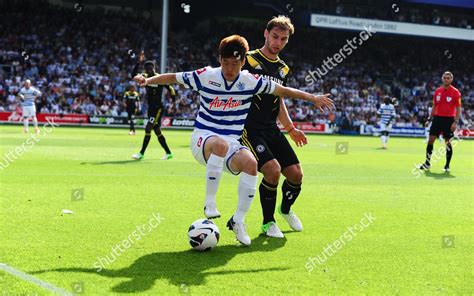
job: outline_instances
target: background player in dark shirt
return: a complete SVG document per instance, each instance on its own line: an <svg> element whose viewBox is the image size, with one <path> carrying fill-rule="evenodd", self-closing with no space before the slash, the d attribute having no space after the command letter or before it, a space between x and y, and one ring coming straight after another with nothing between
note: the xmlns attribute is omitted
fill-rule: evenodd
<svg viewBox="0 0 474 296"><path fill-rule="evenodd" d="M284 237L275 222L274 214L276 205L276 196L281 172L286 178L282 185L282 201L279 212L285 219L293 230L301 232L303 228L301 222L291 208L301 190L303 172L296 155L286 138L280 131L276 122L277 118L298 146L307 145L307 140L303 132L295 128L289 116L282 98L271 95L259 95L254 97L250 111L247 118L241 141L245 145L252 151L258 162L258 169L265 175L259 187L260 198L263 214L263 221L262 230L266 235L274 237ZM288 66L278 56L288 42L289 36L295 32L290 19L284 16L278 16L269 21L264 32L265 42L263 48L247 52L247 62L244 68L253 73L265 76L283 85L286 84L290 70Z"/></svg>
<svg viewBox="0 0 474 296"><path fill-rule="evenodd" d="M129 124L130 124L130 128L129 135L135 135L135 129L134 124L135 116L140 108L140 98L138 92L137 93L135 87L136 86L132 85L128 88L130 89L124 93L124 99L125 101Z"/></svg>
<svg viewBox="0 0 474 296"><path fill-rule="evenodd" d="M145 136L143 142L142 147L140 152L132 155L132 158L139 160L143 158L147 147L151 137L151 131L154 130L159 142L165 151L167 153L160 159L165 160L173 158L173 154L171 152L161 131L161 120L163 113L163 105L162 101L163 85L155 85L151 84L146 86L146 98L148 105L148 121L145 127ZM147 78L159 75L155 70L155 64L151 61L145 61L144 66L145 72L139 74ZM145 58L143 50L140 55L139 62L135 66L132 72L132 77L135 77L138 73L141 64ZM173 99L175 98L175 90L169 85L166 86Z"/></svg>

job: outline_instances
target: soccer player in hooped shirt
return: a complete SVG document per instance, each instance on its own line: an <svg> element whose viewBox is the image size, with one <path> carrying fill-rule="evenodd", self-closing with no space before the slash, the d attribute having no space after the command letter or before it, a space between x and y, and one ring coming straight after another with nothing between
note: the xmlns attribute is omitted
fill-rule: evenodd
<svg viewBox="0 0 474 296"><path fill-rule="evenodd" d="M241 137L243 128L251 103L254 94L272 94L306 100L312 102L321 110L333 107L332 100L328 98L329 94L318 96L294 89L282 86L270 80L241 70L245 62L245 55L248 50L248 44L245 38L237 35L232 35L221 40L219 47L219 59L221 67L216 68L206 67L192 72L168 73L149 78L138 75L134 79L141 85L152 84L170 84L179 83L200 92L200 106L191 140L191 148L194 158L200 163L206 166L206 193L204 213L207 218L218 218L220 214L216 207L216 195L220 179L223 171L236 175L240 173L238 188L238 203L237 210L227 223L228 228L234 232L238 241L245 245L250 245L251 241L246 231L244 220L255 195L257 182L257 162L252 153L237 140Z"/></svg>
<svg viewBox="0 0 474 296"><path fill-rule="evenodd" d="M24 84L24 86L19 91L18 95L21 99L23 123L24 123L24 132L26 133L28 132L29 118L31 117L35 128L35 132L38 133L40 132L38 128L38 122L36 116L36 111L35 102L36 98L41 97L41 92L31 85L31 80L27 79Z"/></svg>
<svg viewBox="0 0 474 296"><path fill-rule="evenodd" d="M445 172L450 172L450 163L453 152L453 148L450 141L453 136L460 118L461 112L461 95L458 89L451 85L453 78L453 74L447 70L442 76L442 81L443 85L435 90L433 101L433 107L430 115L425 125L429 125L431 121L430 134L426 150L426 160L418 169L425 170L430 169L431 165L430 161L434 143L437 137L442 133L446 144L446 163L444 167Z"/></svg>
<svg viewBox="0 0 474 296"><path fill-rule="evenodd" d="M392 121L395 117L396 113L395 112L395 107L391 104L391 100L392 101L390 97L386 96L385 98L384 96L384 102L379 108L377 112L380 116L380 122L379 122L381 134L382 148L383 149L387 149L387 145L390 131L391 131L392 125Z"/></svg>

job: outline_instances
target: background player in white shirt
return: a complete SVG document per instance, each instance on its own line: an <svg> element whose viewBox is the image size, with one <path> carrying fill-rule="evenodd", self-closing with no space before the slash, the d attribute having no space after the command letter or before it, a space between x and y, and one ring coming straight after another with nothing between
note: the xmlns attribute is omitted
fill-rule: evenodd
<svg viewBox="0 0 474 296"><path fill-rule="evenodd" d="M179 83L200 92L200 106L191 141L191 148L194 158L200 163L206 166L206 197L204 211L207 218L216 218L221 216L216 207L216 195L220 179L223 171L236 175L241 173L238 188L238 208L226 225L235 232L237 240L246 245L250 245L251 241L246 232L244 221L245 216L250 207L254 197L258 180L256 159L247 147L241 145L238 140L241 136L247 115L249 111L253 95L264 93L286 97L297 98L313 102L320 110L333 108L332 100L328 98L329 94L318 96L291 88L285 87L264 78L241 69L245 62L245 54L249 48L246 39L237 35L233 35L221 40L219 47L219 59L221 67L217 68L207 67L191 72L173 73L167 73L148 78L138 75L134 78L140 85L153 84L172 84Z"/></svg>
<svg viewBox="0 0 474 296"><path fill-rule="evenodd" d="M29 118L31 117L35 128L35 132L39 134L38 124L36 116L36 111L35 102L36 98L41 97L41 92L34 87L31 86L31 82L28 78L24 83L24 87L19 90L18 95L21 99L23 123L24 123L24 132L27 133L28 131Z"/></svg>
<svg viewBox="0 0 474 296"><path fill-rule="evenodd" d="M395 111L395 107L392 105L390 97L386 96L384 99L384 101L378 110L377 113L381 116L379 124L381 133L382 149L387 149L387 144L389 136L392 126L392 121L395 117L396 115Z"/></svg>

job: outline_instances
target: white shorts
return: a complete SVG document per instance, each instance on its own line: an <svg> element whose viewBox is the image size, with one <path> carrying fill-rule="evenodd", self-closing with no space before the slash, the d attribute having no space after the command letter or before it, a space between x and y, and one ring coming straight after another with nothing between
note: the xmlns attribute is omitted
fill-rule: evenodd
<svg viewBox="0 0 474 296"><path fill-rule="evenodd" d="M241 144L238 140L231 137L228 137L205 131L196 130L192 132L190 147L193 155L196 160L202 165L206 166L207 162L204 155L204 150L205 144L208 139L212 137L217 136L225 140L229 146L229 149L224 159L224 171L230 173L237 176L240 172L235 172L231 170L230 165L231 158L239 151L242 149L249 149Z"/></svg>
<svg viewBox="0 0 474 296"><path fill-rule="evenodd" d="M35 117L36 115L36 110L35 106L22 106L22 116L25 117Z"/></svg>
<svg viewBox="0 0 474 296"><path fill-rule="evenodd" d="M380 123L380 131L383 132L381 131L386 131L390 132L392 128L392 124L385 124L381 122Z"/></svg>

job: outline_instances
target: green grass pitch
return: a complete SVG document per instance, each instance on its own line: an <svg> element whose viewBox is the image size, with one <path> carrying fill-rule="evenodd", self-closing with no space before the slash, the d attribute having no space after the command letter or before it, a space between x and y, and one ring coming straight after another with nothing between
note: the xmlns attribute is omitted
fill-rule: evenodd
<svg viewBox="0 0 474 296"><path fill-rule="evenodd" d="M260 235L261 213L259 197L256 196L246 221L252 244L249 248L238 246L232 233L224 225L237 206L237 178L224 174L218 194L218 207L223 217L215 220L221 232L220 242L213 251L202 253L191 250L187 240L187 229L194 220L202 217L205 168L193 159L189 149L190 131L163 131L176 158L169 161L158 160L164 154L154 135L143 161L134 161L129 157L141 147L143 130L130 137L125 129L109 129L57 127L33 139L21 132L23 127L1 125L0 132L2 166L8 165L0 171L1 185L0 232L0 262L56 287L76 294L95 295L140 293L150 295L225 295L404 294L436 295L441 294L474 294L474 246L473 141L459 141L455 147L450 174L443 173L444 155L427 173L415 174L413 165L423 160L425 145L422 139L390 138L388 150L380 150L380 138L311 135L307 146L296 149L305 173L302 193L293 208L303 221L304 231L300 233L291 232L287 224L277 215L277 221L285 234L285 239L268 239ZM50 291L0 268L0 291L5 295L51 295ZM17 147L24 153L9 163L5 163L5 155ZM97 261L107 255L110 260L99 273ZM112 247L123 244L121 249L112 261ZM71 210L74 214L64 214L61 210ZM354 232L347 232L355 225L359 228ZM319 256L320 262L307 260ZM371 221L362 218L366 215L373 217ZM435 151L442 145L436 141Z"/></svg>

